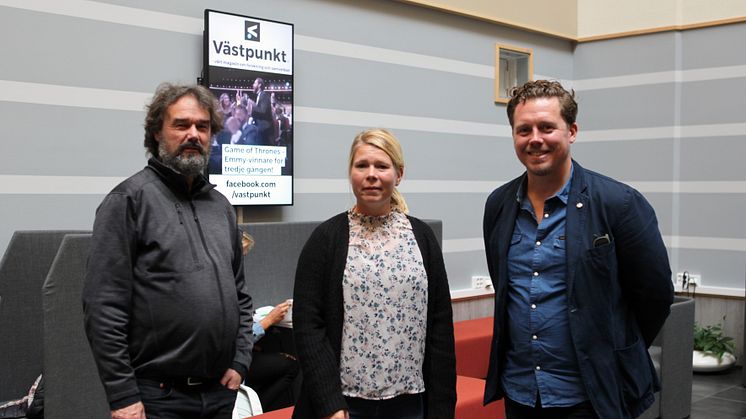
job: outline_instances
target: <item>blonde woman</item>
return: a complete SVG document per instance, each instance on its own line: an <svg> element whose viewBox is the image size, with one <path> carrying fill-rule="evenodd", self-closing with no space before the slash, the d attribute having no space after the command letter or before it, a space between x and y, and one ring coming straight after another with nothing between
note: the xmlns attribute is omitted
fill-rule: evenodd
<svg viewBox="0 0 746 419"><path fill-rule="evenodd" d="M322 223L311 235L300 256L296 273L293 318L295 340L304 379L301 395L294 412L293 418L359 419L364 418L453 418L455 407L455 364L452 317L449 289L441 250L431 229L423 222L407 214L408 208L397 188L404 174L403 154L398 140L387 130L371 129L357 134L351 146L349 162L349 180L357 202L352 208Z"/></svg>

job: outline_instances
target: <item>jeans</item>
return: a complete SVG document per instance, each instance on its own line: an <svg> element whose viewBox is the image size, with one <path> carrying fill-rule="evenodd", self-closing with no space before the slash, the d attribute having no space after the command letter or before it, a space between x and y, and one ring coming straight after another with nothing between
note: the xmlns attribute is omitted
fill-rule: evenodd
<svg viewBox="0 0 746 419"><path fill-rule="evenodd" d="M505 397L505 410L507 419L598 419L598 415L595 412L590 402L586 401L576 405L567 407L543 407L539 404L537 407L526 406L511 400Z"/></svg>
<svg viewBox="0 0 746 419"><path fill-rule="evenodd" d="M138 384L147 419L231 419L233 409L238 392L227 389L218 382L206 385L191 387L174 385L168 381L160 382L153 380L138 379Z"/></svg>
<svg viewBox="0 0 746 419"><path fill-rule="evenodd" d="M382 400L372 400L350 397L345 397L349 410L350 419L424 419L423 394L405 394L390 399Z"/></svg>

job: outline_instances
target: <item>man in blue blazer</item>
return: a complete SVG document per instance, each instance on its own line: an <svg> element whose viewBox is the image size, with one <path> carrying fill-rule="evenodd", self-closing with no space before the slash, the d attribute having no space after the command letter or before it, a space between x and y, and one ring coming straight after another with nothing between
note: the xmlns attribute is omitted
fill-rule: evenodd
<svg viewBox="0 0 746 419"><path fill-rule="evenodd" d="M570 147L577 135L577 102L558 82L532 81L513 90L507 109L517 156L526 169L524 174L492 192L486 203L483 228L488 268L495 287L495 305L493 338L484 401L488 403L504 397L507 419L542 418L634 418L644 412L653 402L660 385L647 350L669 313L673 295L670 267L653 208L639 192L626 185L582 167L571 158Z"/></svg>

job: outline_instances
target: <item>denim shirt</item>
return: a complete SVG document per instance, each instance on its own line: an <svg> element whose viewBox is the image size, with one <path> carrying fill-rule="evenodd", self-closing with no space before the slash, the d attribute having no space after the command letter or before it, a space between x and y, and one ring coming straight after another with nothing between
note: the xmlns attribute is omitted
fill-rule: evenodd
<svg viewBox="0 0 746 419"><path fill-rule="evenodd" d="M588 399L581 377L570 334L567 301L565 230L567 206L571 175L561 190L545 201L543 218L538 226L535 217L535 212L522 186L518 190L516 198L521 204L515 224L508 255L508 267L509 279L507 297L508 331L509 343L502 381L503 388L510 399L523 405L536 406L538 396L542 407L558 407L575 405Z"/></svg>

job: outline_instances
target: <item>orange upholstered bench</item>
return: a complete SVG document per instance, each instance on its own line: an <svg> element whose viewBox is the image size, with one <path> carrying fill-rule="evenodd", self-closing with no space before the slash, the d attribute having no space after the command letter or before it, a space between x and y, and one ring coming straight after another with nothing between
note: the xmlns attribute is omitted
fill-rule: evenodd
<svg viewBox="0 0 746 419"><path fill-rule="evenodd" d="M481 379L463 376L457 376L457 402L456 406L455 419L505 419L503 400L491 403L483 407L483 399L485 384L485 380Z"/></svg>
<svg viewBox="0 0 746 419"><path fill-rule="evenodd" d="M492 336L493 324L493 317L486 317L477 319L455 322L454 326L456 365L457 374L464 376L484 379L487 375Z"/></svg>
<svg viewBox="0 0 746 419"><path fill-rule="evenodd" d="M272 411L255 416L251 418L272 419L291 419L294 407L287 407L287 408Z"/></svg>
<svg viewBox="0 0 746 419"><path fill-rule="evenodd" d="M486 406L482 406L482 402L485 384L484 380L469 377L457 376L457 392L456 419L504 419L504 410L502 400L490 404ZM273 411L252 417L259 419L289 419L292 417L293 407L290 407Z"/></svg>

